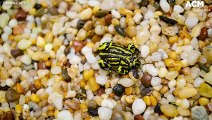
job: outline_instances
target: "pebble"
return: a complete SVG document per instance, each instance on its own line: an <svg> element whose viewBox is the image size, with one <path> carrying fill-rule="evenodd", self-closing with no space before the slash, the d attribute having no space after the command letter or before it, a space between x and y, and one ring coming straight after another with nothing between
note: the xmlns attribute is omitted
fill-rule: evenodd
<svg viewBox="0 0 212 120"><path fill-rule="evenodd" d="M152 77L150 74L146 73L144 73L141 79L141 83L146 87L151 87L151 83Z"/></svg>
<svg viewBox="0 0 212 120"><path fill-rule="evenodd" d="M190 87L185 87L180 90L179 91L179 96L181 99L188 98L192 97L196 95L198 91L194 88Z"/></svg>
<svg viewBox="0 0 212 120"><path fill-rule="evenodd" d="M88 8L84 10L80 13L79 14L79 18L82 20L87 20L91 18L92 14L92 9L90 8Z"/></svg>
<svg viewBox="0 0 212 120"><path fill-rule="evenodd" d="M31 42L29 40L23 39L19 41L17 46L18 46L19 49L24 50L30 46Z"/></svg>
<svg viewBox="0 0 212 120"><path fill-rule="evenodd" d="M145 102L141 99L137 99L133 102L132 106L132 110L134 114L134 115L138 115L144 112L146 108L146 106Z"/></svg>
<svg viewBox="0 0 212 120"><path fill-rule="evenodd" d="M168 0L160 0L160 3L159 3L162 10L167 13L168 11L169 13L170 7L170 6L168 2L166 1Z"/></svg>
<svg viewBox="0 0 212 120"><path fill-rule="evenodd" d="M141 20L143 18L142 14L138 13L134 15L133 20L138 24Z"/></svg>
<svg viewBox="0 0 212 120"><path fill-rule="evenodd" d="M106 84L108 80L107 81L107 76L101 75L96 75L96 82L101 85L105 85Z"/></svg>
<svg viewBox="0 0 212 120"><path fill-rule="evenodd" d="M211 85L212 85L212 71L209 72L204 75L204 80Z"/></svg>
<svg viewBox="0 0 212 120"><path fill-rule="evenodd" d="M189 51L189 53L187 57L188 66L189 65L194 65L198 60L201 54L198 50L193 50Z"/></svg>
<svg viewBox="0 0 212 120"><path fill-rule="evenodd" d="M145 64L147 65L143 66L143 70L147 72L151 75L154 76L158 75L158 69L156 68L155 67L153 64Z"/></svg>
<svg viewBox="0 0 212 120"><path fill-rule="evenodd" d="M178 13L183 13L184 11L184 9L179 5L175 5L173 10Z"/></svg>
<svg viewBox="0 0 212 120"><path fill-rule="evenodd" d="M112 90L115 95L117 96L121 96L124 92L125 89L124 86L123 86L119 84L118 84L114 86Z"/></svg>
<svg viewBox="0 0 212 120"><path fill-rule="evenodd" d="M117 25L113 28L115 28L116 32L120 34L121 36L126 37L127 36L125 31L124 28L123 28L119 25Z"/></svg>
<svg viewBox="0 0 212 120"><path fill-rule="evenodd" d="M106 16L109 12L109 11L104 10L100 10L96 12L95 16L99 18Z"/></svg>
<svg viewBox="0 0 212 120"><path fill-rule="evenodd" d="M51 103L59 110L61 110L63 106L63 96L61 94L54 92L50 94L48 98L48 101L51 105Z"/></svg>
<svg viewBox="0 0 212 120"><path fill-rule="evenodd" d="M10 50L12 51L10 52L13 57L15 57L15 58L24 54L22 50L18 49L12 49L14 50Z"/></svg>
<svg viewBox="0 0 212 120"><path fill-rule="evenodd" d="M119 80L118 83L119 84L123 85L125 87L132 87L130 86L134 85L134 81L132 79L128 78L123 78Z"/></svg>
<svg viewBox="0 0 212 120"><path fill-rule="evenodd" d="M20 96L19 93L15 92L17 91L13 89L8 89L5 94L5 97L8 102L13 102L19 99Z"/></svg>
<svg viewBox="0 0 212 120"><path fill-rule="evenodd" d="M3 12L0 16L0 21L1 19L0 23L0 27L3 28L7 25L10 18L10 16L8 14L4 13Z"/></svg>
<svg viewBox="0 0 212 120"><path fill-rule="evenodd" d="M120 17L121 19L121 14L116 10L112 10L111 12L112 16L119 19Z"/></svg>
<svg viewBox="0 0 212 120"><path fill-rule="evenodd" d="M110 120L112 115L112 112L114 112L110 109L106 107L99 107L98 112L98 114L101 120Z"/></svg>
<svg viewBox="0 0 212 120"><path fill-rule="evenodd" d="M73 41L73 47L75 50L75 52L80 52L84 46L84 43L81 41L75 41L77 40Z"/></svg>
<svg viewBox="0 0 212 120"><path fill-rule="evenodd" d="M175 106L170 104L162 104L160 107L161 110L163 114L169 117L175 117L179 114Z"/></svg>
<svg viewBox="0 0 212 120"><path fill-rule="evenodd" d="M209 85L205 83L201 83L199 87L198 86L198 90L200 94L201 95L205 97L212 98L212 87Z"/></svg>
<svg viewBox="0 0 212 120"><path fill-rule="evenodd" d="M147 45L143 45L140 50L141 52L141 56L143 57L147 57L149 53L149 47Z"/></svg>
<svg viewBox="0 0 212 120"><path fill-rule="evenodd" d="M19 35L23 33L26 26L25 24L20 24L16 25L13 29L13 31L12 31L14 35Z"/></svg>
<svg viewBox="0 0 212 120"><path fill-rule="evenodd" d="M21 58L21 62L27 65L30 65L32 60L30 56L28 55L23 55Z"/></svg>
<svg viewBox="0 0 212 120"><path fill-rule="evenodd" d="M191 118L194 120L208 120L208 118L209 120L208 115L205 108L202 106L196 106L192 108L191 109Z"/></svg>
<svg viewBox="0 0 212 120"><path fill-rule="evenodd" d="M144 120L143 116L141 115L135 115L134 118L134 120Z"/></svg>
<svg viewBox="0 0 212 120"><path fill-rule="evenodd" d="M60 74L61 72L61 67L57 66L55 66L51 68L51 73L54 74Z"/></svg>
<svg viewBox="0 0 212 120"><path fill-rule="evenodd" d="M65 110L61 111L57 114L57 119L60 120L74 120L73 117L72 113L69 112L71 111Z"/></svg>
<svg viewBox="0 0 212 120"><path fill-rule="evenodd" d="M22 21L26 20L27 14L28 13L23 10L19 10L16 15L15 17L18 21Z"/></svg>
<svg viewBox="0 0 212 120"><path fill-rule="evenodd" d="M200 34L198 38L199 39L204 41L208 36L208 29L209 28L203 27L201 30Z"/></svg>
<svg viewBox="0 0 212 120"><path fill-rule="evenodd" d="M189 26L187 27L189 28L193 28L198 22L198 18L194 16L188 16L185 22L185 25Z"/></svg>
<svg viewBox="0 0 212 120"><path fill-rule="evenodd" d="M161 83L161 78L157 77L152 77L151 84L153 87L156 86L160 85Z"/></svg>

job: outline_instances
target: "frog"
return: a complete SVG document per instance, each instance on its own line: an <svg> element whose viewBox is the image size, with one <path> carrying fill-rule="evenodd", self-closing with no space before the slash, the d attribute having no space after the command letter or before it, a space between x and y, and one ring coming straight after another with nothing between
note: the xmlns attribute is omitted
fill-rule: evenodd
<svg viewBox="0 0 212 120"><path fill-rule="evenodd" d="M100 60L98 60L98 63L101 69L109 71L109 72L114 71L118 73L118 74L125 75L129 73L132 69L137 69L141 64L139 60L139 59L138 55L139 51L135 46L136 45L130 44L126 47L122 45L111 42L103 42L98 48Z"/></svg>

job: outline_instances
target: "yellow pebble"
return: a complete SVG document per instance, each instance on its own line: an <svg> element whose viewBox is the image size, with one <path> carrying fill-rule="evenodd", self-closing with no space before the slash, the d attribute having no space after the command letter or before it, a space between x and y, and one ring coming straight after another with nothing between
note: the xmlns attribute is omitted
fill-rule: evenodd
<svg viewBox="0 0 212 120"><path fill-rule="evenodd" d="M48 7L48 4L47 6L46 2L43 1L41 4L44 8Z"/></svg>
<svg viewBox="0 0 212 120"><path fill-rule="evenodd" d="M52 42L53 38L53 36L52 32L48 32L47 34L46 32L44 39L46 40L44 41L51 42Z"/></svg>
<svg viewBox="0 0 212 120"><path fill-rule="evenodd" d="M173 59L165 59L165 61L164 61L167 67L173 67L175 62Z"/></svg>
<svg viewBox="0 0 212 120"><path fill-rule="evenodd" d="M93 77L91 77L88 82L89 88L93 91L97 91L100 87L100 85L96 83L96 79Z"/></svg>
<svg viewBox="0 0 212 120"><path fill-rule="evenodd" d="M176 43L179 39L179 37L177 36L173 36L169 38L169 43L172 44Z"/></svg>
<svg viewBox="0 0 212 120"><path fill-rule="evenodd" d="M83 87L81 88L85 87L86 84L84 80L81 80L80 83L80 87Z"/></svg>
<svg viewBox="0 0 212 120"><path fill-rule="evenodd" d="M115 18L112 19L112 23L115 27L115 25L119 25L119 20Z"/></svg>
<svg viewBox="0 0 212 120"><path fill-rule="evenodd" d="M155 98L152 94L150 97L150 99L152 106L156 106L157 105L157 101L156 96Z"/></svg>
<svg viewBox="0 0 212 120"><path fill-rule="evenodd" d="M87 112L88 111L87 104L83 103L81 103L80 106L80 110L83 112Z"/></svg>
<svg viewBox="0 0 212 120"><path fill-rule="evenodd" d="M198 98L200 99L198 100L200 105L202 105L203 106L208 104L209 103L209 99L205 97L200 97L202 98Z"/></svg>
<svg viewBox="0 0 212 120"><path fill-rule="evenodd" d="M16 86L16 91L19 93L23 93L24 91L24 90L21 84L17 83Z"/></svg>
<svg viewBox="0 0 212 120"><path fill-rule="evenodd" d="M88 69L90 70L84 70L83 75L84 80L89 80L92 76L93 78L94 72L94 70L92 69Z"/></svg>
<svg viewBox="0 0 212 120"><path fill-rule="evenodd" d="M127 95L131 95L133 90L133 88L131 87L127 87L129 88L125 88L125 94Z"/></svg>
<svg viewBox="0 0 212 120"><path fill-rule="evenodd" d="M18 104L18 105L15 106L15 110L17 114L18 112L20 114L22 111L22 106Z"/></svg>
<svg viewBox="0 0 212 120"><path fill-rule="evenodd" d="M169 51L168 54L169 58L175 60L177 59L177 53L174 51Z"/></svg>
<svg viewBox="0 0 212 120"><path fill-rule="evenodd" d="M57 118L57 114L59 113L59 110L55 110L54 115L55 118Z"/></svg>
<svg viewBox="0 0 212 120"><path fill-rule="evenodd" d="M161 11L157 11L154 13L154 17L157 18L163 14Z"/></svg>
<svg viewBox="0 0 212 120"><path fill-rule="evenodd" d="M25 103L29 103L30 99L30 97L26 97L25 99Z"/></svg>
<svg viewBox="0 0 212 120"><path fill-rule="evenodd" d="M39 36L37 38L37 44L36 42L37 47L42 48L44 47L46 42L45 41L43 37Z"/></svg>
<svg viewBox="0 0 212 120"><path fill-rule="evenodd" d="M181 61L176 61L174 64L174 68L176 71L180 71L182 67L182 65L183 65Z"/></svg>
<svg viewBox="0 0 212 120"><path fill-rule="evenodd" d="M186 38L184 39L183 40L183 44L185 45L189 45L190 43L190 39Z"/></svg>
<svg viewBox="0 0 212 120"><path fill-rule="evenodd" d="M36 14L36 10L37 9L33 8L29 10L29 14L34 16Z"/></svg>
<svg viewBox="0 0 212 120"><path fill-rule="evenodd" d="M100 8L101 7L97 6L95 7L94 7L92 11L94 13L92 14L96 14L100 9Z"/></svg>
<svg viewBox="0 0 212 120"><path fill-rule="evenodd" d="M38 103L40 100L38 95L36 94L32 94L30 98L32 101Z"/></svg>
<svg viewBox="0 0 212 120"><path fill-rule="evenodd" d="M120 14L122 14L128 16L126 15L132 16L134 13L132 11L125 8L119 8L119 10L118 10Z"/></svg>
<svg viewBox="0 0 212 120"><path fill-rule="evenodd" d="M125 99L128 104L132 104L134 102L135 98L133 95L129 95L128 97L127 95Z"/></svg>
<svg viewBox="0 0 212 120"><path fill-rule="evenodd" d="M146 104L147 105L151 105L151 101L150 96L144 96L144 98L143 99Z"/></svg>
<svg viewBox="0 0 212 120"><path fill-rule="evenodd" d="M89 42L85 45L91 48L95 47L94 46L94 43L90 42Z"/></svg>

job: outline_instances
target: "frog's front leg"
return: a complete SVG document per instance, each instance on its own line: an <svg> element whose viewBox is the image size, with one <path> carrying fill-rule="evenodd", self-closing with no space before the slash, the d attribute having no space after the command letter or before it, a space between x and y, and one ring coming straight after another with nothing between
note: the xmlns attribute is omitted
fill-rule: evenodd
<svg viewBox="0 0 212 120"><path fill-rule="evenodd" d="M118 73L124 75L128 74L129 72L130 71L122 66L119 66L118 69Z"/></svg>
<svg viewBox="0 0 212 120"><path fill-rule="evenodd" d="M98 61L98 63L100 67L101 68L105 70L106 70L110 71L111 69L109 68L111 68L110 64L109 64L105 61L101 59L101 60Z"/></svg>

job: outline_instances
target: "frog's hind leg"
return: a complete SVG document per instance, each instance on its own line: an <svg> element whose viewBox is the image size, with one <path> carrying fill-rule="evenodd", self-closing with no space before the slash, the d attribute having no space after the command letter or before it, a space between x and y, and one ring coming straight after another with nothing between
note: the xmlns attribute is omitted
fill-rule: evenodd
<svg viewBox="0 0 212 120"><path fill-rule="evenodd" d="M100 67L101 68L105 70L111 71L110 70L110 66L107 62L103 60L99 60L98 63Z"/></svg>
<svg viewBox="0 0 212 120"><path fill-rule="evenodd" d="M128 74L129 72L130 71L122 66L119 66L118 69L118 73L124 75Z"/></svg>
<svg viewBox="0 0 212 120"><path fill-rule="evenodd" d="M129 44L127 48L129 50L133 53L138 53L139 50L132 44Z"/></svg>
<svg viewBox="0 0 212 120"><path fill-rule="evenodd" d="M134 58L133 65L135 67L139 67L141 64L139 60L138 59L137 57L135 60Z"/></svg>

